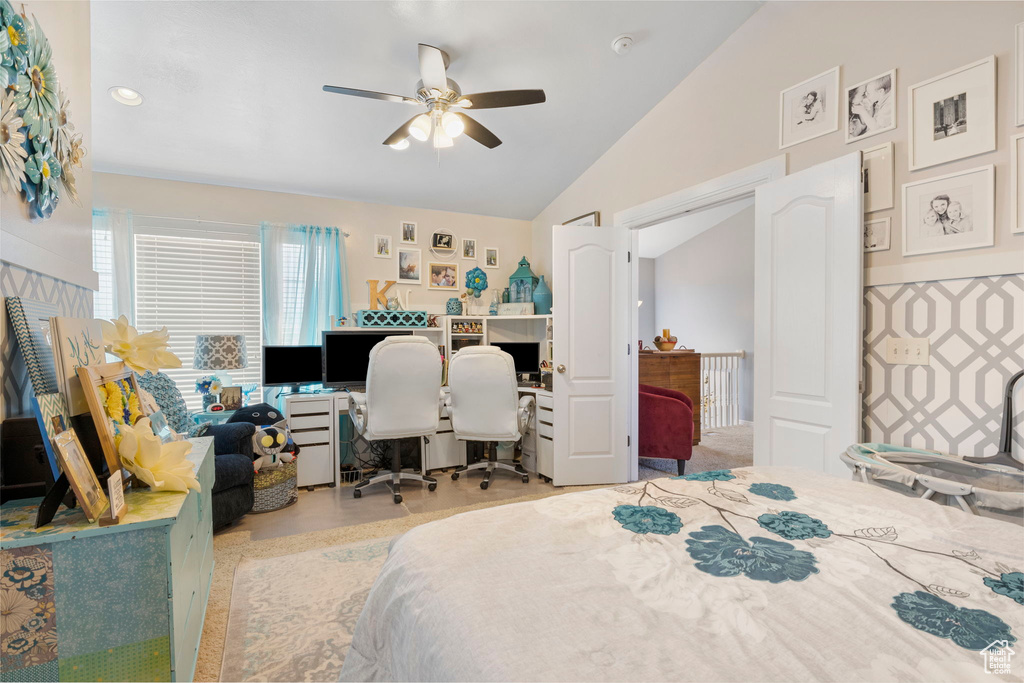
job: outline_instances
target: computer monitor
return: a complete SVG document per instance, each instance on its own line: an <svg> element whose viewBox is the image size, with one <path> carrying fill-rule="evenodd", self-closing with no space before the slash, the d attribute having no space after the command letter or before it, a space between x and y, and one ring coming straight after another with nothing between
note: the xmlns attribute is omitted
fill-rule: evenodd
<svg viewBox="0 0 1024 683"><path fill-rule="evenodd" d="M540 350L541 344L537 342L496 342L491 344L508 353L512 356L516 373L521 374L534 374L539 372L540 362Z"/></svg>
<svg viewBox="0 0 1024 683"><path fill-rule="evenodd" d="M262 386L297 386L322 383L322 369L321 346L273 346L262 346Z"/></svg>
<svg viewBox="0 0 1024 683"><path fill-rule="evenodd" d="M385 331L375 332L367 330L357 332L323 331L323 384L328 387L342 387L348 385L365 385L370 352L375 345L389 336L408 335L411 331Z"/></svg>

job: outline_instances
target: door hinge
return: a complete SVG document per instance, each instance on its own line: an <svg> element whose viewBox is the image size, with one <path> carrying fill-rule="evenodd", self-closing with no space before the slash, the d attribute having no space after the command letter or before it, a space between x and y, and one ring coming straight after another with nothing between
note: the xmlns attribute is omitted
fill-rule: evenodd
<svg viewBox="0 0 1024 683"><path fill-rule="evenodd" d="M631 350L632 344L628 343L627 344L627 356L630 356L631 354Z"/></svg>
<svg viewBox="0 0 1024 683"><path fill-rule="evenodd" d="M627 447L630 447L631 443L631 436L629 435L627 435Z"/></svg>
<svg viewBox="0 0 1024 683"><path fill-rule="evenodd" d="M627 251L627 262L631 262L631 252L629 251Z"/></svg>

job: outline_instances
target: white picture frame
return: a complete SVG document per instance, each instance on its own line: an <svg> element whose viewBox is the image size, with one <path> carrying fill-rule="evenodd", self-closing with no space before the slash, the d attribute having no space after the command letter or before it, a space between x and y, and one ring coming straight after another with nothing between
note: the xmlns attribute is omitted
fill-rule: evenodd
<svg viewBox="0 0 1024 683"><path fill-rule="evenodd" d="M891 217L883 217L885 218L873 219L864 221L864 252L886 251L891 248Z"/></svg>
<svg viewBox="0 0 1024 683"><path fill-rule="evenodd" d="M1015 25L1015 122L1016 126L1024 126L1024 21Z"/></svg>
<svg viewBox="0 0 1024 683"><path fill-rule="evenodd" d="M996 59L993 55L908 87L908 168L913 171L993 151L996 147ZM961 106L966 112L966 117L960 117Z"/></svg>
<svg viewBox="0 0 1024 683"><path fill-rule="evenodd" d="M400 221L400 244L414 245L417 244L418 227L416 222L408 221Z"/></svg>
<svg viewBox="0 0 1024 683"><path fill-rule="evenodd" d="M488 247L484 249L484 260L483 267L486 269L496 269L500 268L500 254L498 248Z"/></svg>
<svg viewBox="0 0 1024 683"><path fill-rule="evenodd" d="M994 164L915 181L902 185L903 221L903 256L909 256L954 251L993 246L994 242L995 205L994 196Z"/></svg>
<svg viewBox="0 0 1024 683"><path fill-rule="evenodd" d="M1015 234L1024 233L1024 133L1011 137L1011 232Z"/></svg>
<svg viewBox="0 0 1024 683"><path fill-rule="evenodd" d="M845 88L843 97L845 132L845 140L847 144L896 129L897 123L896 68L887 72Z"/></svg>
<svg viewBox="0 0 1024 683"><path fill-rule="evenodd" d="M461 240L461 249L462 259L475 261L477 259L476 252L477 254L476 239L471 239L465 238Z"/></svg>
<svg viewBox="0 0 1024 683"><path fill-rule="evenodd" d="M419 285L422 283L422 251L418 248L410 248L399 246L397 253L397 271L396 280L398 284Z"/></svg>
<svg viewBox="0 0 1024 683"><path fill-rule="evenodd" d="M783 149L837 131L839 127L840 96L839 81L840 66L836 66L824 72L788 88L780 93L779 117L779 148Z"/></svg>
<svg viewBox="0 0 1024 683"><path fill-rule="evenodd" d="M895 183L894 172L894 144L890 142L878 146L863 150L862 155L863 210L865 214L894 208Z"/></svg>
<svg viewBox="0 0 1024 683"><path fill-rule="evenodd" d="M374 256L377 258L383 258L388 259L392 258L392 237L389 235L384 235L376 234L374 237Z"/></svg>

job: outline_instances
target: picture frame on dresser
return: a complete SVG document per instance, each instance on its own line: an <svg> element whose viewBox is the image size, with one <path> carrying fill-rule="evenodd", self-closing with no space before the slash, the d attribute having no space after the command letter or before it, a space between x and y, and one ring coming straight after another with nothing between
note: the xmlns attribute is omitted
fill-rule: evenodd
<svg viewBox="0 0 1024 683"><path fill-rule="evenodd" d="M993 55L908 87L908 168L913 171L993 151L996 147L996 57Z"/></svg>
<svg viewBox="0 0 1024 683"><path fill-rule="evenodd" d="M53 443L60 466L87 518L92 523L98 521L110 504L106 494L103 490L78 438L73 429L59 433L54 439Z"/></svg>
<svg viewBox="0 0 1024 683"><path fill-rule="evenodd" d="M140 391L135 373L122 362L116 362L92 366L79 367L77 371L89 408L103 452L108 469L112 473L120 470L122 466L115 442L117 424L133 424L140 418L148 415ZM124 397L122 411L116 418L111 416L109 406L109 393L115 390L121 392Z"/></svg>
<svg viewBox="0 0 1024 683"><path fill-rule="evenodd" d="M78 367L96 366L105 363L105 356L101 324L99 320L58 316L50 319L54 361L60 391L64 392L70 415L75 416L91 411L77 372Z"/></svg>

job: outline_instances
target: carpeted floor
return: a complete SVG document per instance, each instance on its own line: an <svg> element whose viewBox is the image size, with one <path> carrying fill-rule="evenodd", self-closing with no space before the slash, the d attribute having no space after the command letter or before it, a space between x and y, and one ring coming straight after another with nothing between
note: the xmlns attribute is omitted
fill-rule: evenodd
<svg viewBox="0 0 1024 683"><path fill-rule="evenodd" d="M687 474L720 469L729 469L752 466L753 462L753 427L749 425L740 425L731 427L717 428L703 432L701 443L693 448L693 454L685 469ZM654 479L668 475L675 476L677 472L677 465L675 460L657 460L640 458L639 479L644 480Z"/></svg>

